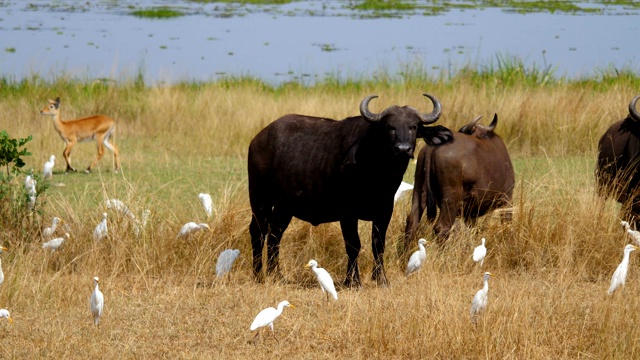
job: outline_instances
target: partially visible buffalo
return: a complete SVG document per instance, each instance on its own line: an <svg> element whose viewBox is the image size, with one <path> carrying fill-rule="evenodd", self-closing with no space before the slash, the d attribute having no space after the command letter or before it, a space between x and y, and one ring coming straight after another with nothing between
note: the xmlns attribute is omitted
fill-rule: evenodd
<svg viewBox="0 0 640 360"><path fill-rule="evenodd" d="M635 228L639 225L640 203L637 198L640 191L640 173L637 171L640 159L640 114L636 108L640 95L632 99L629 105L629 114L626 118L615 123L608 129L600 139L598 145L598 155L596 171L596 186L599 194L604 197L612 197L622 204L623 210L630 219Z"/></svg>
<svg viewBox="0 0 640 360"><path fill-rule="evenodd" d="M248 171L249 197L253 215L250 227L253 255L253 272L259 282L263 280L262 266L263 246L267 241L267 274L277 272L280 241L293 216L316 225L329 222L340 221L348 258L348 265L345 286L360 286L357 259L361 246L358 230L358 220L372 221L372 249L374 260L372 277L380 285L387 284L383 262L386 233L394 205L394 194L401 182L409 161L413 156L417 136L433 146L451 141L452 132L441 126L424 126L436 121L441 113L441 103L431 95L423 94L433 102L434 108L431 114L423 114L411 106L390 106L378 115L369 111L368 104L375 96L368 96L360 104L360 116L350 117L341 121L295 114L285 115L263 129L251 142L248 155Z"/></svg>
<svg viewBox="0 0 640 360"><path fill-rule="evenodd" d="M410 245L425 209L429 220L435 219L438 207L440 211L434 231L442 239L448 234L457 216L462 216L467 221L471 221L497 208L510 205L515 181L514 170L508 152L501 138L494 132L498 119L496 114L488 127L478 124L479 117L460 129L458 133L454 133L454 141L439 147L425 146L419 151L416 169L411 211L407 218L405 233L405 251Z"/></svg>

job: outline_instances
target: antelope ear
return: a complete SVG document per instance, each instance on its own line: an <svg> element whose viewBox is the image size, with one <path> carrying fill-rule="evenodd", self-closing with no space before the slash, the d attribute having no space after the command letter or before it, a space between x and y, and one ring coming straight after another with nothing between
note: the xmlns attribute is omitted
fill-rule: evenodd
<svg viewBox="0 0 640 360"><path fill-rule="evenodd" d="M55 107L58 108L59 108L60 102L60 97L57 97L55 101Z"/></svg>

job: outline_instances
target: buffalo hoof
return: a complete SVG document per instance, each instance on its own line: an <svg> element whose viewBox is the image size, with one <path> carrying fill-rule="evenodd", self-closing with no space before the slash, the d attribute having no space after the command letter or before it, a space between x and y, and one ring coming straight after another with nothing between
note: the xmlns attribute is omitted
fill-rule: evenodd
<svg viewBox="0 0 640 360"><path fill-rule="evenodd" d="M254 274L254 280L258 283L264 284L265 280L265 279L261 272L260 274Z"/></svg>

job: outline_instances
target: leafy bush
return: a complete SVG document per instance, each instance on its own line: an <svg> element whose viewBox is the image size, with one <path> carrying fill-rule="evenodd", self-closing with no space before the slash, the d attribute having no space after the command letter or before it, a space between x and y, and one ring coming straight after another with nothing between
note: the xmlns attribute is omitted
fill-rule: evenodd
<svg viewBox="0 0 640 360"><path fill-rule="evenodd" d="M29 231L23 231L19 229L34 229L40 227L28 226L25 222L29 223L33 222L33 214L39 212L38 199L45 193L49 186L47 182L41 181L40 175L32 174L28 174L22 170L25 165L23 157L32 155L27 149L23 147L32 139L32 135L25 138L16 139L9 137L8 133L3 130L0 135L0 227L7 229L13 229L17 231L15 235L19 238L23 235L28 235ZM30 176L34 184L35 192L25 183L18 180L21 175Z"/></svg>

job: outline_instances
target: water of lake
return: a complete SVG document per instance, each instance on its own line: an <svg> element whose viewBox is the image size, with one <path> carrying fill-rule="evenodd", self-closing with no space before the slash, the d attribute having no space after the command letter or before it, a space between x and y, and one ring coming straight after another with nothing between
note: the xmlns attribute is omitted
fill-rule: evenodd
<svg viewBox="0 0 640 360"><path fill-rule="evenodd" d="M63 73L85 79L102 78L122 79L142 72L148 83L192 80L207 81L225 75L250 75L274 84L295 79L310 83L329 74L342 78L368 76L383 71L393 75L408 65L417 65L438 74L442 71L449 73L467 65L488 65L500 54L517 56L530 65L555 67L557 75L576 77L591 75L609 67L626 68L638 72L640 56L640 9L609 6L602 13L573 15L564 13L514 13L499 8L453 9L431 16L406 14L398 18L363 18L343 9L345 1L305 1L265 8L236 6L230 11L228 5L179 2L178 9L187 12L185 16L164 20L139 18L131 15L131 9L178 3L174 1L101 1L92 3L73 0L53 1L0 1L0 76L18 80L36 73L49 80Z"/></svg>

